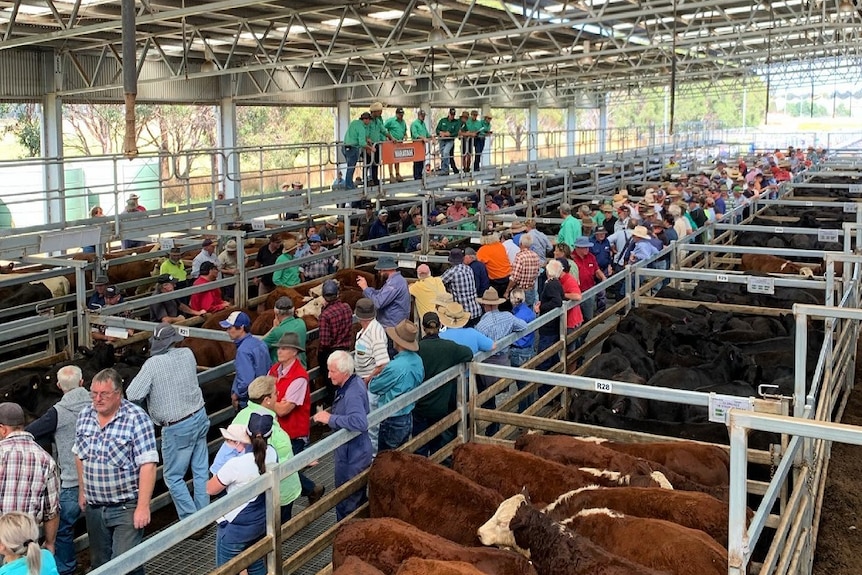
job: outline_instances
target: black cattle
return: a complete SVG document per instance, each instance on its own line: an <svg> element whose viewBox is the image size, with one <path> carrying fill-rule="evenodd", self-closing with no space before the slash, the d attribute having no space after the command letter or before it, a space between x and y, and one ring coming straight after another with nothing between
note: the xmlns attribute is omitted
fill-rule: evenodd
<svg viewBox="0 0 862 575"><path fill-rule="evenodd" d="M0 402L13 402L18 404L32 416L42 415L37 411L41 402L40 390L47 389L44 382L46 373L45 368L29 368L18 368L3 375L2 382L0 386Z"/></svg>
<svg viewBox="0 0 862 575"><path fill-rule="evenodd" d="M718 356L712 362L691 368L677 367L665 369L658 372L648 381L646 385L693 391L738 380L742 380L753 383L756 379L756 370L752 360L743 356L737 347L726 345ZM685 422L685 410L682 404L651 400L649 410L650 417L661 420L668 421Z"/></svg>
<svg viewBox="0 0 862 575"><path fill-rule="evenodd" d="M609 335L604 342L602 348L602 353L608 353L614 350L619 350L620 353L627 358L631 368L641 377L645 379L651 378L655 373L655 364L637 339L630 333L616 332Z"/></svg>
<svg viewBox="0 0 862 575"><path fill-rule="evenodd" d="M647 354L652 355L655 353L657 343L661 334L661 324L651 321L635 313L630 313L620 321L618 328L618 332L634 336L642 348Z"/></svg>
<svg viewBox="0 0 862 575"><path fill-rule="evenodd" d="M4 318L5 322L37 315L36 306L37 303L50 300L53 296L49 288L41 283L25 283L8 287L0 288L0 310L3 310L29 304L34 304L22 312L11 315Z"/></svg>
<svg viewBox="0 0 862 575"><path fill-rule="evenodd" d="M704 294L700 296L696 296L693 292L678 289L668 286L664 286L657 292L656 297L662 298L691 301L702 301L710 303L714 303L718 300L715 297L708 294Z"/></svg>
<svg viewBox="0 0 862 575"><path fill-rule="evenodd" d="M616 349L607 353L602 353L592 358L586 366L582 374L582 377L614 380L616 375L632 368L625 353ZM609 395L589 390L571 389L568 410L568 420L576 422L583 422L591 411L600 405L610 407L611 403Z"/></svg>

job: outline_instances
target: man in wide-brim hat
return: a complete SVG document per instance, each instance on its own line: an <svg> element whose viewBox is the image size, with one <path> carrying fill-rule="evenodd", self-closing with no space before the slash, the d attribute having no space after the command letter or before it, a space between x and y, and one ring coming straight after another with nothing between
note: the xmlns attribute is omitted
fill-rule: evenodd
<svg viewBox="0 0 862 575"><path fill-rule="evenodd" d="M477 298L477 302L483 305L493 306L497 306L501 304L507 300L499 296L497 292L494 288L489 288L485 290L482 296Z"/></svg>
<svg viewBox="0 0 862 575"><path fill-rule="evenodd" d="M393 342L396 353L395 357L370 381L368 391L379 395L379 405L383 406L418 386L424 379L424 366L418 354L417 327L407 319L387 328L386 333ZM378 440L378 452L396 449L405 443L409 437L412 429L412 411L415 404L410 404L381 422Z"/></svg>

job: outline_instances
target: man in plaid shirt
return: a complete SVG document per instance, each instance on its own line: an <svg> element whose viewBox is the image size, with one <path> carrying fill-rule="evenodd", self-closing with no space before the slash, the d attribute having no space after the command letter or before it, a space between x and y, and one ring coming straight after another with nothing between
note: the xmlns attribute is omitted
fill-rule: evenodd
<svg viewBox="0 0 862 575"><path fill-rule="evenodd" d="M331 279L324 282L322 288L322 295L325 301L324 307L319 317L318 346L318 365L325 366L332 351L340 350L349 351L353 342L352 328L353 320L353 312L348 304L339 300L339 286L337 281ZM335 397L335 387L329 378L327 370L321 370L330 400Z"/></svg>
<svg viewBox="0 0 862 575"><path fill-rule="evenodd" d="M465 311L469 312L471 317L466 326L474 326L483 312L476 299L476 290L474 274L470 268L464 264L464 252L459 248L455 248L450 251L448 261L452 266L442 274L441 279L447 290L452 294L454 301L461 304Z"/></svg>
<svg viewBox="0 0 862 575"><path fill-rule="evenodd" d="M525 304L531 309L537 298L536 283L540 268L540 260L538 255L532 250L533 238L525 233L520 236L519 245L520 251L516 254L509 282L504 294L507 299L514 288L522 288L525 293Z"/></svg>
<svg viewBox="0 0 862 575"><path fill-rule="evenodd" d="M36 443L32 435L24 430L24 411L17 403L5 402L0 404L0 464L0 515L15 511L29 514L39 524L43 526L45 547L53 553L57 529L59 524L60 490L59 469L50 455Z"/></svg>

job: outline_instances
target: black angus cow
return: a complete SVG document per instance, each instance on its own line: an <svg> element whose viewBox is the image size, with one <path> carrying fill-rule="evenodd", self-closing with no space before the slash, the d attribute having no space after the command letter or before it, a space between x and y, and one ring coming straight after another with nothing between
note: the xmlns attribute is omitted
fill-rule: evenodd
<svg viewBox="0 0 862 575"><path fill-rule="evenodd" d="M661 324L650 320L635 312L638 310L633 310L622 319L618 325L618 332L633 336L644 351L650 356L654 354L656 349L656 345L661 335Z"/></svg>
<svg viewBox="0 0 862 575"><path fill-rule="evenodd" d="M742 354L737 347L726 345L712 362L696 367L676 367L658 371L646 384L652 386L694 391L739 380L754 384L757 378L756 368L753 361ZM685 408L682 404L650 400L649 413L651 418L672 422L687 422Z"/></svg>
<svg viewBox="0 0 862 575"><path fill-rule="evenodd" d="M626 358L634 372L644 379L649 379L656 373L655 364L637 339L629 333L619 332L614 332L606 338L602 346L602 354L608 353L616 349Z"/></svg>

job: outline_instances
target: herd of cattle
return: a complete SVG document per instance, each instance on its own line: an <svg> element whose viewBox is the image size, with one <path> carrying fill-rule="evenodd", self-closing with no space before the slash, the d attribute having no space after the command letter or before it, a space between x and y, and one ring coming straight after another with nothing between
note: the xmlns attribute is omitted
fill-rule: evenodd
<svg viewBox="0 0 862 575"><path fill-rule="evenodd" d="M565 436L530 434L520 437L513 447L467 443L454 449L451 469L422 457L401 452L382 452L374 461L368 476L370 518L347 522L338 529L333 546L334 575L358 574L489 575L654 575L718 575L727 572L727 489L729 478L728 454L718 447L686 442L625 444Z"/></svg>

